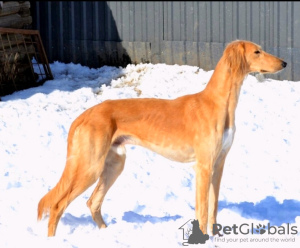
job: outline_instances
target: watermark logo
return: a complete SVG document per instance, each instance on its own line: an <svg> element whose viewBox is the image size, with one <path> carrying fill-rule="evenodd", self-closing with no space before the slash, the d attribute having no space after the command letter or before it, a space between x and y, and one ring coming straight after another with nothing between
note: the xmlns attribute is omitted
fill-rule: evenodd
<svg viewBox="0 0 300 248"><path fill-rule="evenodd" d="M289 223L285 225L279 226L272 226L270 223L266 224L255 224L244 223L239 225L234 224L231 226L223 226L220 224L213 224L213 233L220 234L213 237L212 241L215 243L230 243L261 242L259 243L265 242L282 243L295 242L295 237L298 233L297 226L294 226ZM182 245L187 246L191 244L205 244L208 239L209 241L209 235L205 234L200 230L199 225L199 221L191 219L178 228L182 231L183 237L183 241ZM287 235L293 235L288 237Z"/></svg>
<svg viewBox="0 0 300 248"><path fill-rule="evenodd" d="M218 233L222 231L225 235L236 234L234 235L242 234L240 235L257 234L261 234L259 235L267 234L272 235L276 234L283 235L294 235L298 234L297 226L293 226L289 223L288 222L286 226L273 226L268 223L268 225L263 225L259 224L257 225L244 223L238 226L239 225L234 224L231 226L223 226L220 224L214 224L213 227L213 233Z"/></svg>
<svg viewBox="0 0 300 248"><path fill-rule="evenodd" d="M182 229L183 235L183 240L187 240L188 241L181 243L185 246L187 246L190 244L205 244L208 239L209 239L209 235L203 233L200 229L198 220L189 220L178 229Z"/></svg>

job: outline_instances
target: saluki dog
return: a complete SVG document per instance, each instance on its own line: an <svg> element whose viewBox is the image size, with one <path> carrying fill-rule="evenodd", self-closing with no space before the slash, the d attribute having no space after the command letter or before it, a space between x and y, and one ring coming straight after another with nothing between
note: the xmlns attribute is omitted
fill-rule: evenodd
<svg viewBox="0 0 300 248"><path fill-rule="evenodd" d="M199 93L182 96L172 100L151 98L107 100L88 109L75 119L70 128L68 138L66 166L60 179L56 186L41 199L38 205L38 221L45 214L49 213L48 236L54 236L59 221L64 211L73 200L91 186L98 180L98 184L87 202L93 219L101 229L106 226L101 214L101 208L105 195L123 170L126 156L124 146L128 144L139 145L149 149L169 159L180 162L195 162L196 197L195 202L195 214L199 222L199 226L204 234L208 233L207 227L209 223L209 232L213 232L213 225L216 221L220 183L226 156L233 142L235 130L235 113L242 84L246 75L252 72L265 73L275 73L286 67L287 63L281 59L265 52L260 46L252 42L243 40L236 40L227 45L205 89Z"/></svg>

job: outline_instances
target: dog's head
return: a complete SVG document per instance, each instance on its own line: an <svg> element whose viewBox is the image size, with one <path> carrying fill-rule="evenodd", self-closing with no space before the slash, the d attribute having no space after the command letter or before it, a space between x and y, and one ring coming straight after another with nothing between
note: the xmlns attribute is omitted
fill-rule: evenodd
<svg viewBox="0 0 300 248"><path fill-rule="evenodd" d="M281 59L262 50L260 46L252 42L243 40L239 40L229 43L224 51L224 55L227 62L233 73L237 73L246 74L251 72L268 73L275 73L285 68L287 64Z"/></svg>

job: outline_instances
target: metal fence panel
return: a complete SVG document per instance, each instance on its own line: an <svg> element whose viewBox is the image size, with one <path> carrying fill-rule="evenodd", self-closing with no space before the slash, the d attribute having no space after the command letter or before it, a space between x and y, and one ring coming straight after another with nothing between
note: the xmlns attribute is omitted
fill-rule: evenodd
<svg viewBox="0 0 300 248"><path fill-rule="evenodd" d="M221 56L225 45L234 39L247 39L259 44L267 51L285 59L288 63L288 67L282 73L268 76L269 78L292 80L296 81L300 80L299 54L300 50L300 2L292 1L181 1L152 2L148 1L84 1L80 2L66 1L37 1L32 3L32 13L34 27L39 30L50 62L55 60L78 63L92 67L98 67L105 64L110 65L124 66L128 63L157 63L197 65L206 70L212 70Z"/></svg>

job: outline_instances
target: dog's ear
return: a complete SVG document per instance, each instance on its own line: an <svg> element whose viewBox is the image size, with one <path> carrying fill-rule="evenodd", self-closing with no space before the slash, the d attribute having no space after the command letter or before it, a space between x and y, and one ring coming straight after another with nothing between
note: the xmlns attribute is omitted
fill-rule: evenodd
<svg viewBox="0 0 300 248"><path fill-rule="evenodd" d="M244 74L248 69L248 64L246 60L245 51L245 44L244 42L240 42L239 44L238 42L237 49L237 54L236 58L237 58L236 64L238 67L238 63L242 72L243 70Z"/></svg>
<svg viewBox="0 0 300 248"><path fill-rule="evenodd" d="M224 52L226 62L227 62L233 74L241 73L243 76L248 70L248 64L246 60L245 51L245 47L246 45L244 41L237 41L232 43L227 46Z"/></svg>

